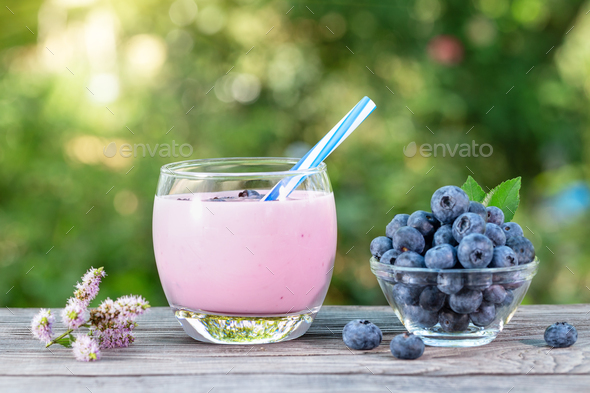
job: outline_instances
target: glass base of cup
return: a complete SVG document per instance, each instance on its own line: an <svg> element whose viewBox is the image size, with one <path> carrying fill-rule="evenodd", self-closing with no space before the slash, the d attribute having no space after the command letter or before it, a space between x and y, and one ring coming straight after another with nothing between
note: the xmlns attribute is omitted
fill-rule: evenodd
<svg viewBox="0 0 590 393"><path fill-rule="evenodd" d="M467 347L473 347L485 345L493 341L500 331L496 329L490 329L480 328L470 324L469 328L463 332L452 333L446 332L438 325L432 328L411 330L413 334L421 337L425 345L443 347L454 347L458 348Z"/></svg>
<svg viewBox="0 0 590 393"><path fill-rule="evenodd" d="M251 344L264 344L280 342L295 339L306 333L321 307L317 307L301 312L279 315L257 316L242 316L215 314L202 311L194 311L180 308L173 308L175 316L187 334L196 340L209 343L246 345Z"/></svg>

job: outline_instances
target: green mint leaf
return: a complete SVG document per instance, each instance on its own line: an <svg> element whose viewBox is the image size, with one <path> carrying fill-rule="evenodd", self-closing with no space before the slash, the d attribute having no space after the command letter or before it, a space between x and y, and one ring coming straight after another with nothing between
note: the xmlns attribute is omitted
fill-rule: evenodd
<svg viewBox="0 0 590 393"><path fill-rule="evenodd" d="M487 194L484 201L486 206L495 206L501 209L504 214L506 222L511 221L519 205L520 199L519 192L521 185L521 176L507 181L506 181L497 186Z"/></svg>
<svg viewBox="0 0 590 393"><path fill-rule="evenodd" d="M71 348L72 340L71 341L69 337L65 337L57 340L55 340L55 343L63 346L67 348Z"/></svg>
<svg viewBox="0 0 590 393"><path fill-rule="evenodd" d="M461 187L466 193L471 201L482 202L486 194L480 185L469 175L466 181Z"/></svg>

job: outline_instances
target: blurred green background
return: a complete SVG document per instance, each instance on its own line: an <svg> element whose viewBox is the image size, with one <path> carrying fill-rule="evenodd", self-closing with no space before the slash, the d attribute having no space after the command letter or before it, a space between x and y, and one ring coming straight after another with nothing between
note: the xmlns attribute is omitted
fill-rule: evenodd
<svg viewBox="0 0 590 393"><path fill-rule="evenodd" d="M590 21L590 2L545 0L290 1L236 0L117 1L101 0L7 0L0 11L0 298L1 306L62 306L86 268L104 266L107 273L99 298L142 293L153 305L166 305L156 271L151 238L152 206L160 165L186 158L153 156L107 157L103 149L109 144L188 144L194 148L189 158L300 155L334 125L364 94L374 99L378 109L327 161L337 203L339 234L338 255L326 304L386 304L368 265L370 239L382 234L394 214L428 208L433 190L447 184L461 185L469 174L489 188L508 178L523 176L522 202L515 218L535 245L542 265L527 296L526 303L590 302L588 151L590 147ZM409 144L491 144L494 153L488 157L438 157L404 156L403 147Z"/></svg>

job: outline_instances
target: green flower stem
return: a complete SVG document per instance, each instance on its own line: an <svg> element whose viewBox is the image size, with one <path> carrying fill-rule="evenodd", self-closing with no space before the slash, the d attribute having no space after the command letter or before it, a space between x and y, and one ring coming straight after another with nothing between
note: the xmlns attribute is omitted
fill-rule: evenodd
<svg viewBox="0 0 590 393"><path fill-rule="evenodd" d="M73 332L74 329L68 329L66 332L59 336L54 339L46 345L46 349L47 348L54 344L58 341L63 338L69 334Z"/></svg>
<svg viewBox="0 0 590 393"><path fill-rule="evenodd" d="M70 340L73 341L71 335L71 333L75 330L73 329L68 329L66 332L59 336L54 339L46 345L46 348L50 347L51 345L55 344L61 339L62 339L67 336L70 335ZM84 324L79 327L85 327L89 328L91 326L88 322Z"/></svg>

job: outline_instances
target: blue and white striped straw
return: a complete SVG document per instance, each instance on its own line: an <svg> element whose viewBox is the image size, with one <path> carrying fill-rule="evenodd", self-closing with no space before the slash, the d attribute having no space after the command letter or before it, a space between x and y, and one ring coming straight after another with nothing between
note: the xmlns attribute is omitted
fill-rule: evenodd
<svg viewBox="0 0 590 393"><path fill-rule="evenodd" d="M366 96L359 103L324 136L291 170L303 170L315 168L319 165L369 116L376 106L374 102ZM273 187L267 195L261 201L266 201L281 200L287 198L290 193L302 182L307 175L301 175L291 176L283 179Z"/></svg>

